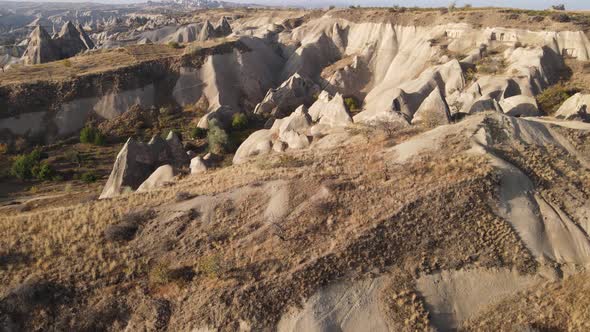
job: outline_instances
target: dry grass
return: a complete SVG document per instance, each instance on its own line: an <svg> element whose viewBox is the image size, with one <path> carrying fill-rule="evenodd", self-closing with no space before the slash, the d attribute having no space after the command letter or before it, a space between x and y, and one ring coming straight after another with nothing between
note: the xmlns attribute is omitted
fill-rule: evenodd
<svg viewBox="0 0 590 332"><path fill-rule="evenodd" d="M567 12L572 21L566 22L558 22L548 17L555 12L547 11L532 11L512 9L474 7L470 8L459 8L449 11L445 8L428 8L406 7L402 10L396 10L392 8L367 8L343 9L331 10L330 15L358 22L392 22L403 25L414 25L423 26L442 25L450 23L468 23L475 27L498 26L509 28L523 28L531 30L567 31L586 30L590 27L590 15L586 12Z"/></svg>
<svg viewBox="0 0 590 332"><path fill-rule="evenodd" d="M146 45L132 45L120 48L114 49L91 51L85 54L77 56L64 60L35 65L18 65L3 73L0 73L0 85L5 85L17 83L31 83L37 81L56 81L69 80L78 76L84 76L113 70L137 64L142 62L181 56L185 50L172 48L166 45L154 44L148 44ZM225 39L218 39L200 43L198 43L200 48L205 49L214 47L227 42Z"/></svg>
<svg viewBox="0 0 590 332"><path fill-rule="evenodd" d="M543 331L590 331L590 323L588 319L590 315L590 285L587 281L589 276L587 272L567 278L564 282L549 283L533 290L528 291L523 294L517 294L499 303L477 317L464 324L464 330L468 331L477 330L510 330L515 327L531 328Z"/></svg>
<svg viewBox="0 0 590 332"><path fill-rule="evenodd" d="M0 299L32 274L60 283L69 282L77 291L78 304L73 314L81 316L100 308L99 303L108 297L122 298L130 309L129 321L154 319L163 316L168 330L185 330L207 325L233 330L240 319L250 322L254 329L271 328L289 307L298 305L318 289L337 280L363 278L378 274L391 277L395 286L387 288L382 300L401 329L413 330L427 327L428 319L422 301L412 289L411 279L417 275L468 267L512 267L524 273L534 272L537 266L528 251L507 222L497 217L486 202L493 198L498 180L494 169L483 156L464 153L470 146L463 135L447 137L443 150L421 155L403 165L391 164L384 149L391 141L403 140L413 135L402 129L388 136L377 130L360 132L369 135L368 143L341 146L329 151L305 151L277 159L261 169L256 162L224 168L195 177L186 177L173 186L145 193L65 207L48 207L42 210L0 217L0 231L8 236L0 237L0 247L30 258L27 263L8 263L0 273ZM103 233L109 226L125 220L128 212L153 208L156 215L142 223L131 241L107 242ZM269 188L286 189L289 197L285 212L269 223L267 212L272 193ZM156 300L166 301L173 310L146 314L141 304ZM546 167L563 169L563 164L550 164ZM187 193L179 202L176 197L179 192ZM397 277L407 281L397 283Z"/></svg>

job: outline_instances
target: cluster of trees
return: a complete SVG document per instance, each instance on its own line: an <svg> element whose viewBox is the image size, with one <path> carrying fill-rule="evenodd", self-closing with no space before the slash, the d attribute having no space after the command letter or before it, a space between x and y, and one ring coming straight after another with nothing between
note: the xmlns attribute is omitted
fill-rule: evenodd
<svg viewBox="0 0 590 332"><path fill-rule="evenodd" d="M207 142L210 152L217 154L223 154L229 152L235 148L240 144L243 137L243 131L247 130L251 122L249 118L243 113L237 113L232 116L231 128L227 130L215 119L210 120L208 124L208 129L194 127L190 129L190 137L193 139L207 139Z"/></svg>

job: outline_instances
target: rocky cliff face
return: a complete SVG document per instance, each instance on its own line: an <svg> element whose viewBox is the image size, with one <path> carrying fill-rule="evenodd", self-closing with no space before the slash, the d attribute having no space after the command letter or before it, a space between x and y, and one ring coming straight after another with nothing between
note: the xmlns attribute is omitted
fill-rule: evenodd
<svg viewBox="0 0 590 332"><path fill-rule="evenodd" d="M60 119L69 119L77 113L76 121L63 121L77 124L55 131L61 135L76 131L90 110L108 118L125 111L130 104L140 100L143 106L156 105L166 98L182 106L196 102L204 98L208 101L210 114L201 121L200 125L206 127L208 119L215 117L225 122L235 112L253 112L257 104L266 105L264 98L277 99L276 93L297 96L308 106L312 103L307 99L318 92L311 92L304 96L289 83L289 78L296 74L314 81L332 94L339 93L363 98L361 112L354 117L355 122L401 121L407 124L419 121L412 118L435 89L441 93L435 104L446 104L451 115L494 109L517 115L537 115L537 105L531 98L558 79L563 65L562 55L566 55L584 61L590 58L590 42L582 32L538 32L515 29L495 28L478 29L466 24L451 24L436 26L405 26L392 23L356 23L342 19L325 16L308 21L291 30L273 23L272 29L256 30L254 35L247 22L237 23L233 35L248 34L239 41L251 52L232 51L205 57L198 65L181 65L171 70L163 69L154 71L172 87L162 90L149 73L140 75L136 84L121 84L116 92L110 88L90 93L78 89L86 84L76 81L60 83L58 97L43 96L31 101L16 97L38 89L31 85L27 87L4 87L3 116L0 126L19 134L39 130L40 117L33 122L7 118L18 113L23 119L30 116L33 104L38 111L50 108L57 111ZM51 38L39 27L25 55L35 62L62 56L91 46L86 36L71 24L65 24L56 40ZM207 39L221 32L229 33L227 21L222 19L216 29L209 21L180 39ZM129 77L117 75L139 71L140 66L94 76L92 86L109 86L100 81L112 76L119 82L134 81ZM298 106L298 101L280 115L285 117ZM279 87L275 92L268 90L273 87ZM48 85L38 82L40 88ZM329 66L335 67L322 73ZM175 73L167 76L166 71Z"/></svg>
<svg viewBox="0 0 590 332"><path fill-rule="evenodd" d="M175 104L188 105L204 98L209 101L210 110L214 111L222 105L230 105L234 113L245 100L260 100L266 90L274 84L271 73L258 77L256 84L251 84L252 78L274 68L256 64L257 60L269 54L268 47L258 42L247 40L224 43L214 47L201 49L193 53L182 56L141 62L136 64L99 73L81 76L61 82L40 82L0 86L0 130L17 135L41 135L49 139L77 133L90 118L112 119L126 111L135 104L146 107ZM267 65L278 59L270 57ZM240 84L241 88L236 91L236 84Z"/></svg>

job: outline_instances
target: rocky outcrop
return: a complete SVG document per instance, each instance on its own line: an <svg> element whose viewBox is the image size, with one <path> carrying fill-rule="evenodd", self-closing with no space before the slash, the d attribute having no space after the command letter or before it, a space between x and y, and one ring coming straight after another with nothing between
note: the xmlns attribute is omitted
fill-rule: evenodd
<svg viewBox="0 0 590 332"><path fill-rule="evenodd" d="M270 89L267 93L263 101L257 105L254 111L255 114L268 115L278 118L286 117L296 108L300 105L309 105L313 102L314 98L320 91L319 86L309 79L308 79L296 73L284 82L276 89Z"/></svg>
<svg viewBox="0 0 590 332"><path fill-rule="evenodd" d="M199 33L197 40L202 41L209 40L207 39L215 38L217 35L216 30L213 26L210 21L207 20L204 24Z"/></svg>
<svg viewBox="0 0 590 332"><path fill-rule="evenodd" d="M68 58L74 56L82 51L94 48L94 44L92 42L86 34L81 28L76 28L72 22L67 22L62 28L58 35L58 37L54 39L54 44L58 49L60 53L60 58Z"/></svg>
<svg viewBox="0 0 590 332"><path fill-rule="evenodd" d="M190 164L190 170L191 174L196 174L203 173L207 171L208 167L205 160L198 156L193 158L192 157Z"/></svg>
<svg viewBox="0 0 590 332"><path fill-rule="evenodd" d="M80 35L80 37L84 43L85 47L88 49L93 49L95 48L95 44L92 40L87 34L84 29L82 25L78 24L77 29Z"/></svg>
<svg viewBox="0 0 590 332"><path fill-rule="evenodd" d="M513 116L536 116L541 115L535 98L533 97L522 95L516 95L511 97L501 100L499 104L503 112L508 115Z"/></svg>
<svg viewBox="0 0 590 332"><path fill-rule="evenodd" d="M79 132L90 118L112 120L125 113L134 105L139 105L145 110L176 102L183 106L206 100L206 110L223 119L224 123L230 122L232 113L246 105L256 105L270 88L276 84L275 77L283 61L267 44L261 41L245 38L236 42L232 41L204 49L200 53L187 56L146 61L129 66L115 67L96 74L92 73L57 81L7 84L0 86L0 129L14 135L42 134L49 141ZM89 60L101 55L89 54ZM231 108L231 112L217 112Z"/></svg>
<svg viewBox="0 0 590 332"><path fill-rule="evenodd" d="M156 169L162 165L169 165L172 167L179 167L188 165L188 157L184 151L179 138L175 133L170 132L166 140L163 139L158 136L154 136L150 142L146 144L130 138L123 147L117 156L108 180L100 196L101 199L114 197L137 189L152 173ZM151 184L147 184L144 186L151 186ZM158 179L161 174L158 172ZM162 171L162 175L167 172Z"/></svg>
<svg viewBox="0 0 590 332"><path fill-rule="evenodd" d="M224 15L224 17L220 19L216 28L216 34L219 36L226 36L232 33L232 29L226 17Z"/></svg>
<svg viewBox="0 0 590 332"><path fill-rule="evenodd" d="M37 26L30 35L30 41L28 46L23 55L22 59L25 64L35 64L48 62L58 60L61 56L59 51L51 38L42 26Z"/></svg>
<svg viewBox="0 0 590 332"><path fill-rule="evenodd" d="M332 97L324 90L309 110L303 105L299 106L296 110L287 117L275 120L270 128L257 131L250 135L239 147L233 159L234 164L244 163L251 157L274 152L279 153L288 150L304 149L310 147L311 143L322 139L336 130L341 131L334 140L327 140L322 146L327 145L332 146L337 144L342 135L342 129L353 122L344 102L342 95L338 94Z"/></svg>
<svg viewBox="0 0 590 332"><path fill-rule="evenodd" d="M443 65L433 67L425 71L417 78L403 83L391 93L394 97L387 108L383 108L373 103L365 107L365 110L354 117L355 122L372 123L383 121L397 121L403 123L410 123L420 107L436 88L438 89L442 98L447 95L463 90L465 86L465 80L461 66L457 60L452 60ZM387 99L383 99L378 102L380 104Z"/></svg>
<svg viewBox="0 0 590 332"><path fill-rule="evenodd" d="M451 119L450 111L446 102L439 89L438 88L433 90L429 96L424 101L414 115L411 123L413 124L422 123L431 126L443 125L450 123Z"/></svg>
<svg viewBox="0 0 590 332"><path fill-rule="evenodd" d="M257 131L248 137L240 146L236 152L232 162L235 164L245 163L250 157L269 153L273 151L281 152L287 149L293 150L307 148L311 142L308 136L310 136L310 129L312 122L306 107L302 105L289 116L282 119L275 120L271 128Z"/></svg>
<svg viewBox="0 0 590 332"><path fill-rule="evenodd" d="M319 96L317 101L309 108L309 114L313 122L318 122L318 125L329 127L338 127L345 126L353 122L344 102L344 98L340 93L336 93L335 97L331 97L327 91L323 91Z"/></svg>
<svg viewBox="0 0 590 332"><path fill-rule="evenodd" d="M93 42L80 25L77 27L71 22L67 22L55 38L51 38L47 32L40 26L37 26L31 35L29 45L22 58L25 64L36 64L49 62L71 57L85 50L93 49L95 46Z"/></svg>
<svg viewBox="0 0 590 332"><path fill-rule="evenodd" d="M566 100L558 110L555 115L556 117L561 118L568 120L575 120L590 121L590 94L578 93Z"/></svg>
<svg viewBox="0 0 590 332"><path fill-rule="evenodd" d="M364 99L366 93L363 91L365 87L371 80L371 76L368 66L360 56L355 55L351 57L346 57L333 65L326 68L322 71L322 77L324 81L322 85L324 89L332 94L340 93L349 96L354 96L360 100Z"/></svg>
<svg viewBox="0 0 590 332"><path fill-rule="evenodd" d="M160 187L172 182L176 173L175 169L170 165L164 165L159 167L138 187L137 192L143 192Z"/></svg>

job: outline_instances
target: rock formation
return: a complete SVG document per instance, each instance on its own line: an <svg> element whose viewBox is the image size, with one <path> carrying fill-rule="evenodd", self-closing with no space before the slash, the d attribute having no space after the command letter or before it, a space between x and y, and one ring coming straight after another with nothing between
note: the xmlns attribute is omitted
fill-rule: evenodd
<svg viewBox="0 0 590 332"><path fill-rule="evenodd" d="M51 38L47 32L40 26L37 26L31 34L29 44L27 49L24 53L22 59L25 64L36 64L59 60L71 57L83 51L92 49L96 46L80 25L77 28L72 22L68 21L62 28L55 38Z"/></svg>
<svg viewBox="0 0 590 332"><path fill-rule="evenodd" d="M127 192L131 192L135 190L161 165L171 165L171 167L180 167L188 165L188 158L177 135L171 131L165 140L158 136L154 136L149 143L141 143L131 138L130 137L117 156L108 180L100 196L101 199L114 197ZM154 176L159 179L161 175L170 173L163 170ZM144 186L144 189L152 186L154 180Z"/></svg>
<svg viewBox="0 0 590 332"><path fill-rule="evenodd" d="M343 96L339 93L332 97L331 97L327 91L322 91L317 100L309 109L309 114L312 120L318 124L312 128L312 135L316 136L317 134L321 134L326 128L343 127L352 123L352 119L344 102Z"/></svg>
<svg viewBox="0 0 590 332"><path fill-rule="evenodd" d="M265 115L280 118L287 116L292 112L300 105L311 105L315 97L320 91L319 86L309 79L308 79L296 73L286 81L281 84L278 88L269 90L262 102L257 105L254 111L255 114Z"/></svg>
<svg viewBox="0 0 590 332"><path fill-rule="evenodd" d="M424 123L430 126L434 126L447 124L451 122L451 115L447 104L439 89L435 88L431 93L424 101L414 115L411 122L413 124L420 123Z"/></svg>
<svg viewBox="0 0 590 332"><path fill-rule="evenodd" d="M174 179L176 172L174 168L170 165L164 165L157 168L137 189L137 192L143 192L163 186L167 184L171 184Z"/></svg>
<svg viewBox="0 0 590 332"><path fill-rule="evenodd" d="M193 158L192 157L190 164L190 168L191 174L197 174L202 173L207 171L208 167L205 160L198 156Z"/></svg>
<svg viewBox="0 0 590 332"><path fill-rule="evenodd" d="M224 17L220 19L216 28L216 34L219 36L226 36L232 33L232 29L226 17L224 15Z"/></svg>
<svg viewBox="0 0 590 332"><path fill-rule="evenodd" d="M516 95L511 97L507 98L501 100L499 104L504 113L513 116L536 116L541 115L535 98L533 97L522 95Z"/></svg>
<svg viewBox="0 0 590 332"><path fill-rule="evenodd" d="M575 120L590 121L590 94L578 93L566 100L556 113L555 116L561 118L568 120Z"/></svg>
<svg viewBox="0 0 590 332"><path fill-rule="evenodd" d="M308 147L310 143L309 137L309 132L312 122L306 107L302 105L287 117L282 119L275 120L271 128L260 130L252 134L238 149L233 159L234 164L244 163L249 157L269 153L273 150L281 152L287 149L300 149Z"/></svg>
<svg viewBox="0 0 590 332"><path fill-rule="evenodd" d="M37 26L30 35L30 41L26 50L23 54L23 59L25 64L35 64L48 62L58 60L61 58L61 54L54 42L42 26Z"/></svg>

